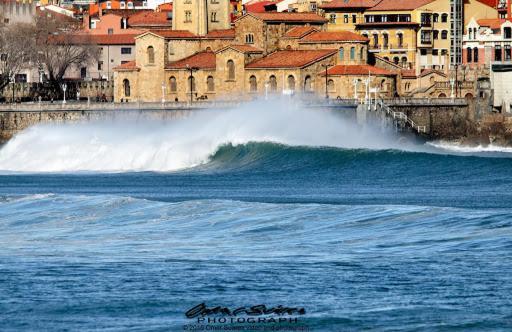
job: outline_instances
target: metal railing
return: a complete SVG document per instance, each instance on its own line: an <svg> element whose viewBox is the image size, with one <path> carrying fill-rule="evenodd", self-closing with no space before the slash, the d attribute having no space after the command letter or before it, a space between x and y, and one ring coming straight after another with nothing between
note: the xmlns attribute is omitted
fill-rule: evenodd
<svg viewBox="0 0 512 332"><path fill-rule="evenodd" d="M417 124L403 112L395 111L391 110L391 108L382 101L384 100L381 100L378 102L381 109L385 111L387 116L391 117L394 120L398 120L402 121L407 125L409 126L415 131L419 134L426 133L426 126Z"/></svg>

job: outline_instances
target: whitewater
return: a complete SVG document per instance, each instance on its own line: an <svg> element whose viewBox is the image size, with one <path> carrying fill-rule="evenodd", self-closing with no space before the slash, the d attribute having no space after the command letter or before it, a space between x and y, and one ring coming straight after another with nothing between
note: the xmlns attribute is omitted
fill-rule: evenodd
<svg viewBox="0 0 512 332"><path fill-rule="evenodd" d="M299 325L310 331L512 331L510 310L512 294L512 165L509 150L501 147L466 147L446 142L412 143L378 126L363 126L342 112L301 109L287 102L257 102L238 109L200 111L185 118L162 122L130 118L112 121L39 125L27 129L0 148L0 331L97 331L184 331L196 323L183 314L198 303L235 307L256 305L304 307L307 314L299 317Z"/></svg>

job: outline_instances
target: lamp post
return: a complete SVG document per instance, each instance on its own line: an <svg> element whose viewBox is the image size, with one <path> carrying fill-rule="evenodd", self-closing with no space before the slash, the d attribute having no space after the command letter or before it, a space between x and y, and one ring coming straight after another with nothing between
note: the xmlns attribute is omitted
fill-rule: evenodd
<svg viewBox="0 0 512 332"><path fill-rule="evenodd" d="M194 77L193 76L193 72L198 70L200 68L194 67L189 66L189 64L186 64L186 69L189 70L190 74L189 76L190 84L190 102L192 105L193 99L193 81Z"/></svg>
<svg viewBox="0 0 512 332"><path fill-rule="evenodd" d="M165 98L166 86L164 81L163 80L161 84L162 92L162 104L165 103Z"/></svg>
<svg viewBox="0 0 512 332"><path fill-rule="evenodd" d="M329 98L328 91L328 67L331 65L327 64L322 64L322 68L323 66L325 69L325 98L327 99Z"/></svg>
<svg viewBox="0 0 512 332"><path fill-rule="evenodd" d="M14 73L11 77L12 89L12 103L15 103L15 77Z"/></svg>
<svg viewBox="0 0 512 332"><path fill-rule="evenodd" d="M61 103L66 104L66 95L67 85L66 83L62 83L61 86L61 87L63 91L63 102Z"/></svg>
<svg viewBox="0 0 512 332"><path fill-rule="evenodd" d="M453 99L455 97L454 92L455 79L453 78L451 78L450 81L451 89L451 93L450 97Z"/></svg>

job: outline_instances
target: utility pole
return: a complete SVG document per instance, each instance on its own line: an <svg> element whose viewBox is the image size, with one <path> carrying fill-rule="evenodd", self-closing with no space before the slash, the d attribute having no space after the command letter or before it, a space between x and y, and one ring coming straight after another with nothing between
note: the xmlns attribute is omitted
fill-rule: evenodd
<svg viewBox="0 0 512 332"><path fill-rule="evenodd" d="M331 65L327 64L322 64L322 68L323 66L325 69L325 95L326 101L329 97L328 92L328 67Z"/></svg>
<svg viewBox="0 0 512 332"><path fill-rule="evenodd" d="M190 104L192 104L193 100L193 81L194 77L193 76L193 72L198 70L200 68L194 67L190 67L187 63L186 65L187 71L188 69L190 73L189 77L190 85Z"/></svg>

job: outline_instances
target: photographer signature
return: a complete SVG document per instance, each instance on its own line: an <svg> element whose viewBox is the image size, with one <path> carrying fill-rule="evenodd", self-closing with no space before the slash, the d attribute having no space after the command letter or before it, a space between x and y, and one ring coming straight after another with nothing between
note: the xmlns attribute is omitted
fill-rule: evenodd
<svg viewBox="0 0 512 332"><path fill-rule="evenodd" d="M217 306L210 308L203 302L188 310L185 314L187 318L193 318L201 316L221 315L230 316L248 315L249 316L276 315L280 316L287 315L304 315L306 312L304 308L300 307L287 307L280 305L273 307L268 307L262 304L249 307L240 307L233 310L227 307Z"/></svg>

